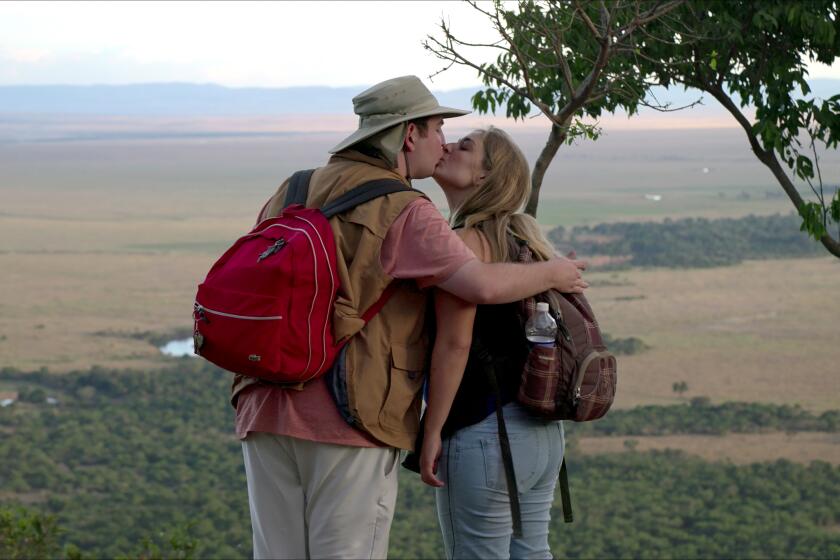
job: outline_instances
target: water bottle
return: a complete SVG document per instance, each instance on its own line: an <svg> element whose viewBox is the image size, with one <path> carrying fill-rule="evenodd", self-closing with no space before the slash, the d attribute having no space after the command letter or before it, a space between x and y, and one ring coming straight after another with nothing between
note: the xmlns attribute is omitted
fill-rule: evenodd
<svg viewBox="0 0 840 560"><path fill-rule="evenodd" d="M553 346L555 342L555 338L557 331L557 325L554 319L549 312L549 305L545 302L539 302L536 306L536 311L530 317L526 323L525 328L525 335L529 342L534 345L547 346Z"/></svg>

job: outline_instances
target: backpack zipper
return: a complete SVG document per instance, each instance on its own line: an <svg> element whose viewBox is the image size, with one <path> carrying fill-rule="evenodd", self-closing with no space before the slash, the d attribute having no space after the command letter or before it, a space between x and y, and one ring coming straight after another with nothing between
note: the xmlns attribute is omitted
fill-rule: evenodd
<svg viewBox="0 0 840 560"><path fill-rule="evenodd" d="M282 320L283 316L249 316L233 314L219 311L207 308L195 301L194 306L195 312L199 314L199 319L208 323L210 322L205 315L205 311L217 315L230 318L249 320Z"/></svg>

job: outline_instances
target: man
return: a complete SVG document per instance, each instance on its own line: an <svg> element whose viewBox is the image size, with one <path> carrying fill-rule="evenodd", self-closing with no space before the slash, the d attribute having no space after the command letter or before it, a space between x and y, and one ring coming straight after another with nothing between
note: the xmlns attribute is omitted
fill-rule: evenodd
<svg viewBox="0 0 840 560"><path fill-rule="evenodd" d="M406 76L379 83L353 99L355 113L360 116L359 129L333 149L329 163L313 172L306 206L320 207L362 183L380 178L404 182L407 189L372 200L332 219L341 287L335 304L334 333L336 340L353 336L335 365L342 373L309 381L304 387L286 388L239 376L234 380L232 401L237 410L236 427L243 448L253 532L254 553L256 558L384 558L387 554L389 533L396 498L399 449L411 449L417 433L427 340L424 327L427 287L436 286L474 303L501 303L515 301L553 287L566 291L581 291L588 285L579 277L581 264L564 259L530 265L481 263L465 246L429 200L410 188L410 179L431 177L444 150L443 118L464 115L466 111L442 107L417 77ZM282 210L288 184L287 180L265 206L259 219L275 216ZM360 316L377 302L393 280L397 286L379 313L366 324ZM343 417L336 402L342 402Z"/></svg>

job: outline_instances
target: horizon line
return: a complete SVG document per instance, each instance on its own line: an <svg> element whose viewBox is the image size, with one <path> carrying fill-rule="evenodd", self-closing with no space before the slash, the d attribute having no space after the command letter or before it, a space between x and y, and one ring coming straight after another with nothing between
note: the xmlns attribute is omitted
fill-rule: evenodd
<svg viewBox="0 0 840 560"><path fill-rule="evenodd" d="M227 85L213 82L165 81L152 81L148 82L110 83L88 83L82 84L60 83L44 83L6 84L0 83L0 87L77 87L81 88L92 87L124 87L147 86L190 86L213 87L238 90L249 89L304 89L319 88L336 90L345 89L370 88L373 84L342 85L338 86L318 84L306 85L272 86L253 85L249 86ZM444 89L430 89L430 91L447 92L486 87L481 85L475 85Z"/></svg>
<svg viewBox="0 0 840 560"><path fill-rule="evenodd" d="M77 87L81 88L92 87L124 87L147 86L190 86L213 87L236 90L251 89L300 89L319 88L336 90L342 89L370 88L374 83L365 84L345 85L311 84L305 85L229 85L216 82L192 81L142 81L140 82L110 83L94 82L81 84L69 83L0 83L0 88L13 87ZM445 89L434 89L430 87L430 91L449 92L470 89L482 89L489 86L475 84ZM840 77L806 77L806 81L840 81ZM678 83L674 83L670 86L657 85L652 87L693 89Z"/></svg>

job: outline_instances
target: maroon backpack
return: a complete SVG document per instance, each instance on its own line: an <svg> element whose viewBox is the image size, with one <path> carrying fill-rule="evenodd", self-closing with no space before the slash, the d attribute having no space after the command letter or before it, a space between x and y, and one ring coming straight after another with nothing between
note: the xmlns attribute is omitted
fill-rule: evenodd
<svg viewBox="0 0 840 560"><path fill-rule="evenodd" d="M553 345L532 345L522 372L516 400L529 411L548 420L572 420L578 422L595 420L605 415L613 403L616 387L616 361L614 355L607 350L593 312L586 298L581 294L562 293L551 290L521 301L520 316L523 327L528 318L535 311L537 302L547 302L559 328ZM502 460L508 488L514 536L522 536L522 522L515 468L504 418L494 363L486 349L481 347L477 348L474 341L473 348L488 367L488 378L496 398L496 411ZM559 475L564 522L573 522L566 458L564 454ZM534 256L525 241L510 241L518 262L531 262Z"/></svg>
<svg viewBox="0 0 840 560"><path fill-rule="evenodd" d="M346 340L336 343L333 336L332 321L334 303L340 283L337 272L335 241L328 219L358 205L391 193L408 190L403 183L390 179L373 180L355 188L320 209L304 208L313 169L295 173L291 178L284 209L279 216L263 220L250 232L236 241L215 263L198 289L194 305L194 342L196 354L229 371L278 383L298 383L310 380L326 372ZM393 291L390 287L362 317L366 324L381 308Z"/></svg>
<svg viewBox="0 0 840 560"><path fill-rule="evenodd" d="M558 329L555 344L551 346L532 346L524 368L517 398L518 402L536 414L551 420L572 420L578 422L591 421L602 417L610 409L615 396L617 376L616 358L606 347L597 320L586 298L581 294L561 293L552 290L522 301L522 311L523 321L533 313L538 301L548 302L552 314L557 323ZM531 252L527 245L521 245L518 261L531 262Z"/></svg>

